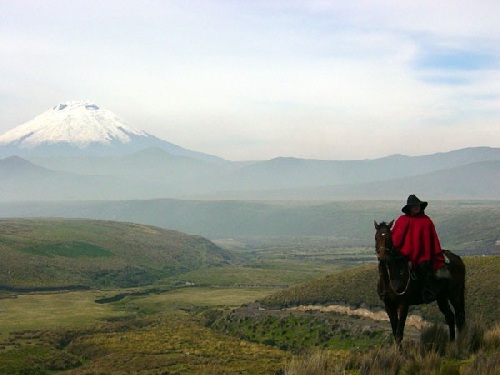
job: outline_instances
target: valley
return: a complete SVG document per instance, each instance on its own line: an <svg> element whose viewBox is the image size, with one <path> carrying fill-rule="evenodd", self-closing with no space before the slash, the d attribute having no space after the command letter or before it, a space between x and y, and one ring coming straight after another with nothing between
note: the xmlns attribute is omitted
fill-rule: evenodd
<svg viewBox="0 0 500 375"><path fill-rule="evenodd" d="M346 220L330 236L314 235L263 235L215 236L208 244L204 238L141 224L75 219L0 219L0 242L3 284L34 288L17 291L3 289L0 293L0 373L75 374L111 373L184 374L282 373L293 359L311 350L321 350L349 366L347 359L353 351L369 353L374 348L392 344L388 322L345 312L363 308L380 313L382 306L376 294L376 263L372 245L373 222L364 230L347 218L356 220L365 204L355 202L350 205L351 214L347 214L347 203L333 205ZM468 267L467 314L471 322L484 321L484 329L493 329L498 322L498 300L488 292L497 288L495 279L500 266L498 250L488 245L490 236L497 236L498 207L495 202L448 203L445 216L437 215L447 245L451 244L463 255ZM413 311L431 323L443 321L433 304ZM48 291L38 289L45 283L49 285L87 285L87 290ZM424 327L413 327L410 321L406 338L407 345L418 341ZM20 260L38 266L26 273L15 267ZM379 210L392 210L393 202L378 202ZM96 268L106 272L106 281L98 274L88 271ZM470 212L484 225L472 225ZM176 263L181 260L182 267L164 267L165 263ZM458 232L453 228L463 227L467 222L469 230ZM313 208L302 205L303 213Z"/></svg>

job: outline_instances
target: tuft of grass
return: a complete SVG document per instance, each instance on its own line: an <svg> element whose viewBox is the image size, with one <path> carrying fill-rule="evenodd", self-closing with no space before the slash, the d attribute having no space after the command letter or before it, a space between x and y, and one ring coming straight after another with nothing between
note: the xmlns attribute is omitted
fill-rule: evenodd
<svg viewBox="0 0 500 375"><path fill-rule="evenodd" d="M481 352L477 355L473 357L472 361L466 365L460 373L460 375L491 375L500 374L500 357L498 354L498 347L497 352L493 354L488 352Z"/></svg>
<svg viewBox="0 0 500 375"><path fill-rule="evenodd" d="M284 371L284 375L328 375L345 374L346 362L346 352L322 350L316 349L293 357L286 365Z"/></svg>
<svg viewBox="0 0 500 375"><path fill-rule="evenodd" d="M500 348L500 323L497 323L495 326L490 329L486 330L486 332L484 332L483 339L483 345L485 349L485 350L490 351L496 348Z"/></svg>
<svg viewBox="0 0 500 375"><path fill-rule="evenodd" d="M468 324L462 332L460 332L458 339L458 345L463 348L467 348L468 354L472 354L478 352L484 344L485 326L479 321L473 321Z"/></svg>
<svg viewBox="0 0 500 375"><path fill-rule="evenodd" d="M359 375L369 375L382 374L393 375L397 374L401 367L403 362L403 359L398 349L395 345L388 346L384 345L374 348L366 352L351 352L347 368L345 369L359 371Z"/></svg>
<svg viewBox="0 0 500 375"><path fill-rule="evenodd" d="M433 352L437 352L441 355L444 355L447 349L449 338L447 331L443 325L434 324L424 328L421 332L420 337L420 344L422 355Z"/></svg>

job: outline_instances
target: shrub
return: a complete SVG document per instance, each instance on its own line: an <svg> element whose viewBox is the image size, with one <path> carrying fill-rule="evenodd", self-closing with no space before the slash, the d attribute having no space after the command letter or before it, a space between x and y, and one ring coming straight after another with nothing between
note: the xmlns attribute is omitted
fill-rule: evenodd
<svg viewBox="0 0 500 375"><path fill-rule="evenodd" d="M484 345L485 328L481 320L469 323L460 333L458 336L457 344L458 348L457 349L460 354L464 357L468 356L479 351Z"/></svg>
<svg viewBox="0 0 500 375"><path fill-rule="evenodd" d="M500 323L497 323L495 326L488 330L484 333L483 342L484 348L491 351L500 349Z"/></svg>
<svg viewBox="0 0 500 375"><path fill-rule="evenodd" d="M445 329L442 325L434 324L430 326L423 329L420 335L420 346L421 354L424 355L431 352L438 352L441 356L445 354L449 339L447 331Z"/></svg>
<svg viewBox="0 0 500 375"><path fill-rule="evenodd" d="M489 353L481 352L465 367L461 373L463 375L481 375L500 374L500 358L497 350L497 354L493 353Z"/></svg>

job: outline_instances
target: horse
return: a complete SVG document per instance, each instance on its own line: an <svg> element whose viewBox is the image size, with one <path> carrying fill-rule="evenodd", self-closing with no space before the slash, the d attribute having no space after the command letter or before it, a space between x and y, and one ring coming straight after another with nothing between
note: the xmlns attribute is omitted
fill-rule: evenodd
<svg viewBox="0 0 500 375"><path fill-rule="evenodd" d="M465 325L465 265L459 256L448 250L443 250L445 257L449 259L447 265L451 275L451 279L436 280L434 290L436 298L430 301L423 301L422 296L422 282L411 268L408 258L400 254L394 247L391 236L391 230L394 220L389 223L383 222L379 224L374 220L376 232L375 236L376 252L379 263L378 267L379 275L377 290L380 298L384 303L386 312L389 318L395 342L401 346L407 316L410 305L419 305L436 301L440 310L444 314L445 320L449 328L449 341L455 341L455 325L459 333ZM453 306L454 312L452 311L449 302Z"/></svg>

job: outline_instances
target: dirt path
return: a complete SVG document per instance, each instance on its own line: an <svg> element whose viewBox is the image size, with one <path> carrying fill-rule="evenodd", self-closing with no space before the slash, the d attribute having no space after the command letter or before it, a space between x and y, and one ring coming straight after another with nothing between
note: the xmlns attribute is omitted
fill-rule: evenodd
<svg viewBox="0 0 500 375"><path fill-rule="evenodd" d="M361 308L353 309L348 306L342 305L330 305L326 306L312 305L301 305L301 306L289 308L285 310L298 311L310 311L333 312L339 313L341 314L358 316L378 321L389 321L388 317L385 311L382 310L378 311L372 311L368 309ZM413 314L409 314L405 325L410 325L414 327L419 330L429 323L424 320L420 315Z"/></svg>

